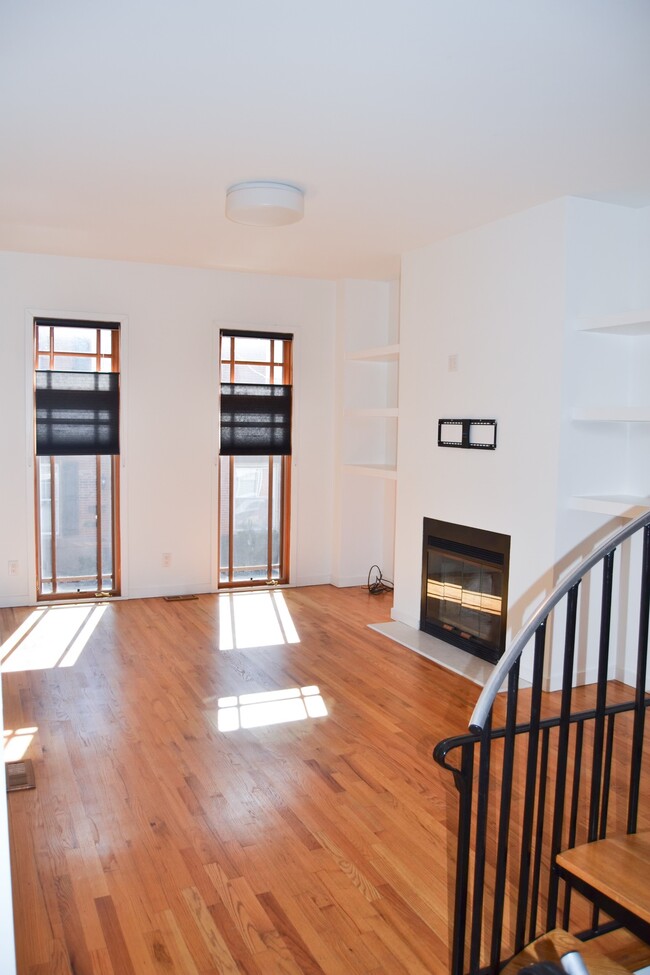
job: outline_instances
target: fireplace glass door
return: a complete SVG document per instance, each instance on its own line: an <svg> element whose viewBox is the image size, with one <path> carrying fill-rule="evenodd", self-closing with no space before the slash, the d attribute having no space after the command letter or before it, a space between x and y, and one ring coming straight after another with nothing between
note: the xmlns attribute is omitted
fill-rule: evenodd
<svg viewBox="0 0 650 975"><path fill-rule="evenodd" d="M443 627L449 626L460 632L461 636L467 634L489 644L494 644L498 641L502 606L503 574L500 568L433 550L428 552L427 585L427 616L438 620Z"/></svg>
<svg viewBox="0 0 650 975"><path fill-rule="evenodd" d="M422 579L420 629L491 662L496 662L505 648L507 615L510 536L462 525L425 518L423 528Z"/></svg>

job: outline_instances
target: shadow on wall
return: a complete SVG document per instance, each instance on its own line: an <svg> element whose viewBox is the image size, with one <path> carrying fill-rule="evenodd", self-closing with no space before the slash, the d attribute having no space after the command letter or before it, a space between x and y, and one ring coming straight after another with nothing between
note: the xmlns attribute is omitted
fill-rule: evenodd
<svg viewBox="0 0 650 975"><path fill-rule="evenodd" d="M511 636L509 643L513 642L519 632L528 622L535 611L560 582L614 532L620 529L623 522L622 518L614 518L586 537L569 551L545 573L541 576L509 607L508 620ZM600 622L591 615L591 590L595 581L589 572L581 584L578 629L576 648L576 667L579 683L588 683L597 678L589 675L588 665L589 635ZM625 647L628 624L633 603L633 595L630 589L632 549L633 541L629 540L623 544L617 552L618 572L618 600L616 620L616 650ZM564 639L564 620L560 606L560 615L553 615L550 630L553 649L562 648ZM600 592L594 592L595 608L600 609ZM617 662L617 652L612 652L613 663ZM547 674L547 680L552 686L552 675Z"/></svg>

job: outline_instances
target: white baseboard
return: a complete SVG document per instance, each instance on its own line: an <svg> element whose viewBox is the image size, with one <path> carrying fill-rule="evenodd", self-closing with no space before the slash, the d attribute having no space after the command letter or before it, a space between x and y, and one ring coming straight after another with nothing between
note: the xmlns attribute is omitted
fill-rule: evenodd
<svg viewBox="0 0 650 975"><path fill-rule="evenodd" d="M317 576L298 576L290 581L290 586L294 588L299 587L307 587L325 585L335 585L331 575L322 575Z"/></svg>
<svg viewBox="0 0 650 975"><path fill-rule="evenodd" d="M348 588L362 586L367 586L368 579L367 574L363 576L356 576L332 577L331 582L332 585L338 588Z"/></svg>
<svg viewBox="0 0 650 975"><path fill-rule="evenodd" d="M33 595L22 594L4 597L0 597L0 608L11 608L35 605L35 601Z"/></svg>
<svg viewBox="0 0 650 975"><path fill-rule="evenodd" d="M205 583L187 584L186 583L178 585L143 587L134 587L127 593L123 593L120 598L127 599L150 598L158 598L166 596L201 594L210 593L214 591L209 583Z"/></svg>

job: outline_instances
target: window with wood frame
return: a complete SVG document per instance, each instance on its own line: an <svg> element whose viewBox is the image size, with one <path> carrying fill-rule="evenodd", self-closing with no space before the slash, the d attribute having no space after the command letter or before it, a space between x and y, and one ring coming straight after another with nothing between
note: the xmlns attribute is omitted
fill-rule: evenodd
<svg viewBox="0 0 650 975"><path fill-rule="evenodd" d="M292 335L223 329L220 334L220 379L219 574L219 588L285 583L289 581L289 544L292 399Z"/></svg>
<svg viewBox="0 0 650 975"><path fill-rule="evenodd" d="M43 600L120 594L119 543L119 323L38 318L34 319L34 381L37 598Z"/></svg>

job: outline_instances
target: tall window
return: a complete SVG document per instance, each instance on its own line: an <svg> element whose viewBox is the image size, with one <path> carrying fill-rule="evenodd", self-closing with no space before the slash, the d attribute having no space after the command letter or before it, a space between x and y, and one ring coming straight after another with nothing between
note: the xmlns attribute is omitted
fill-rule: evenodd
<svg viewBox="0 0 650 975"><path fill-rule="evenodd" d="M292 337L288 335L222 330L220 338L221 395L220 404L219 580L219 588L249 586L267 582L286 583L289 579L289 520L291 443L292 363Z"/></svg>
<svg viewBox="0 0 650 975"><path fill-rule="evenodd" d="M119 324L38 318L34 322L34 357L36 488L37 594L40 600L119 594L118 546L119 528L118 498L119 456Z"/></svg>

